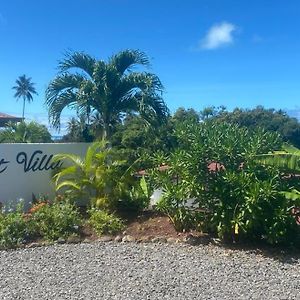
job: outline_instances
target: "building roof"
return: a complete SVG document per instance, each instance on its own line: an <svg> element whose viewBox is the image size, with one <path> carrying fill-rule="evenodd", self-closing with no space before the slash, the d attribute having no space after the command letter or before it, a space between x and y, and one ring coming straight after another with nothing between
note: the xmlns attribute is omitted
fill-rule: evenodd
<svg viewBox="0 0 300 300"><path fill-rule="evenodd" d="M20 117L17 117L10 115L0 112L0 127L4 127L6 126L8 122L12 122L17 123L15 122L20 122L24 119Z"/></svg>

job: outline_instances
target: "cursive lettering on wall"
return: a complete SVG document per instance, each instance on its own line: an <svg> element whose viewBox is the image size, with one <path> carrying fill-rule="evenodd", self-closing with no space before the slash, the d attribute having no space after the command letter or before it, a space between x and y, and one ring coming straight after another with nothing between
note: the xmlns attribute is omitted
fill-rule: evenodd
<svg viewBox="0 0 300 300"><path fill-rule="evenodd" d="M8 161L6 161L3 157L0 161L0 173L2 173L7 169L8 165L6 165L10 162Z"/></svg>
<svg viewBox="0 0 300 300"><path fill-rule="evenodd" d="M23 165L23 169L25 173L30 171L35 172L35 171L52 170L56 168L61 167L62 163L61 161L53 162L51 162L54 155L52 153L51 155L43 154L43 151L39 150L35 150L29 157L26 152L19 152L16 157L16 162L21 165Z"/></svg>

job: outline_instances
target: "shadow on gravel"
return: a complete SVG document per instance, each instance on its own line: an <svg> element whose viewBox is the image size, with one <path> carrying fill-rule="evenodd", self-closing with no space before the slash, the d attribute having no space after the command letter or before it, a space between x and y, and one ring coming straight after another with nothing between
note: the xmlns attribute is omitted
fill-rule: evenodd
<svg viewBox="0 0 300 300"><path fill-rule="evenodd" d="M185 241L189 245L197 247L199 245L214 245L220 249L227 250L231 252L235 251L239 251L253 254L276 260L281 262L285 264L300 264L300 248L285 247L285 248L277 246L270 246L263 243L223 243L217 239L207 236L205 237L199 237L201 238L191 237Z"/></svg>

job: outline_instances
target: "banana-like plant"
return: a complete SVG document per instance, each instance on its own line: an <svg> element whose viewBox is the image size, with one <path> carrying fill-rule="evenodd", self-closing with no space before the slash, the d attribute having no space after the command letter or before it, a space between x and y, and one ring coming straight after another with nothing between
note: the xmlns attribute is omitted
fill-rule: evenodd
<svg viewBox="0 0 300 300"><path fill-rule="evenodd" d="M265 165L275 166L285 173L290 174L300 174L300 149L288 144L284 144L282 150L273 152L267 154L257 155L256 160L261 163ZM285 191L281 192L286 198L293 201L300 199L300 192L296 189L292 189L289 191Z"/></svg>
<svg viewBox="0 0 300 300"><path fill-rule="evenodd" d="M265 165L270 165L278 167L280 169L285 172L300 173L300 150L297 148L291 145L287 144L283 145L283 149L280 151L275 151L271 153L257 155L255 160Z"/></svg>

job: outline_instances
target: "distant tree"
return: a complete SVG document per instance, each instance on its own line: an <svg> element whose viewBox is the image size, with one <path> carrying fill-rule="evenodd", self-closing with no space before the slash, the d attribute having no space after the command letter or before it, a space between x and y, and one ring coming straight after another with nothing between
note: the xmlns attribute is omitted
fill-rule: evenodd
<svg viewBox="0 0 300 300"><path fill-rule="evenodd" d="M84 116L80 116L79 118L72 117L67 123L67 133L62 137L61 142L90 142L94 141L95 137L94 132L93 134L93 129L90 125L86 123L86 120Z"/></svg>
<svg viewBox="0 0 300 300"><path fill-rule="evenodd" d="M32 100L33 102L33 94L37 94L37 93L34 87L34 83L31 82L31 78L30 77L26 77L26 75L21 75L16 81L16 86L15 86L12 88L16 91L14 97L18 99L21 98L23 99L23 106L22 117L24 120L25 106L26 101L30 103Z"/></svg>
<svg viewBox="0 0 300 300"><path fill-rule="evenodd" d="M299 121L295 118L289 116L283 110L267 109L262 106L258 106L253 109L245 109L237 108L230 112L223 110L211 118L224 122L234 123L252 129L259 127L263 128L269 131L274 131L280 133L284 141L288 142L299 148L300 146L300 125Z"/></svg>
<svg viewBox="0 0 300 300"><path fill-rule="evenodd" d="M210 106L206 107L199 113L201 121L202 120L206 120L212 117L214 117L226 111L226 107L222 105L222 106L217 107L213 106Z"/></svg>
<svg viewBox="0 0 300 300"><path fill-rule="evenodd" d="M164 120L168 114L168 110L161 96L163 87L158 77L152 73L144 72L133 72L132 69L137 65L145 66L149 66L149 60L145 53L135 50L125 50L109 58L108 62L96 59L87 54L76 52L67 54L65 58L59 64L60 73L50 83L46 91L46 104L49 110L49 116L54 127L60 128L60 116L63 110L67 107L76 108L80 114L85 114L88 125L90 122L90 116L94 113L98 113L99 121L103 129L103 136L109 140L118 121L127 112L138 113L141 117L149 122Z"/></svg>
<svg viewBox="0 0 300 300"><path fill-rule="evenodd" d="M146 152L161 151L168 153L177 146L177 142L174 133L175 128L185 122L199 123L200 119L198 112L191 108L187 109L180 107L175 112L172 117L170 115L164 123L156 126L149 126L139 115L133 114L127 114L123 121L118 124L112 139L112 143L114 146L131 149L138 149L146 151Z"/></svg>
<svg viewBox="0 0 300 300"><path fill-rule="evenodd" d="M200 121L200 116L198 112L197 112L192 108L184 109L186 108L180 107L175 111L175 112L172 117L172 121L176 123L177 122L193 121L198 122Z"/></svg>
<svg viewBox="0 0 300 300"><path fill-rule="evenodd" d="M47 143L52 142L51 135L46 127L37 123L33 121L29 123L23 122L16 124L10 122L5 129L0 131L0 143Z"/></svg>

